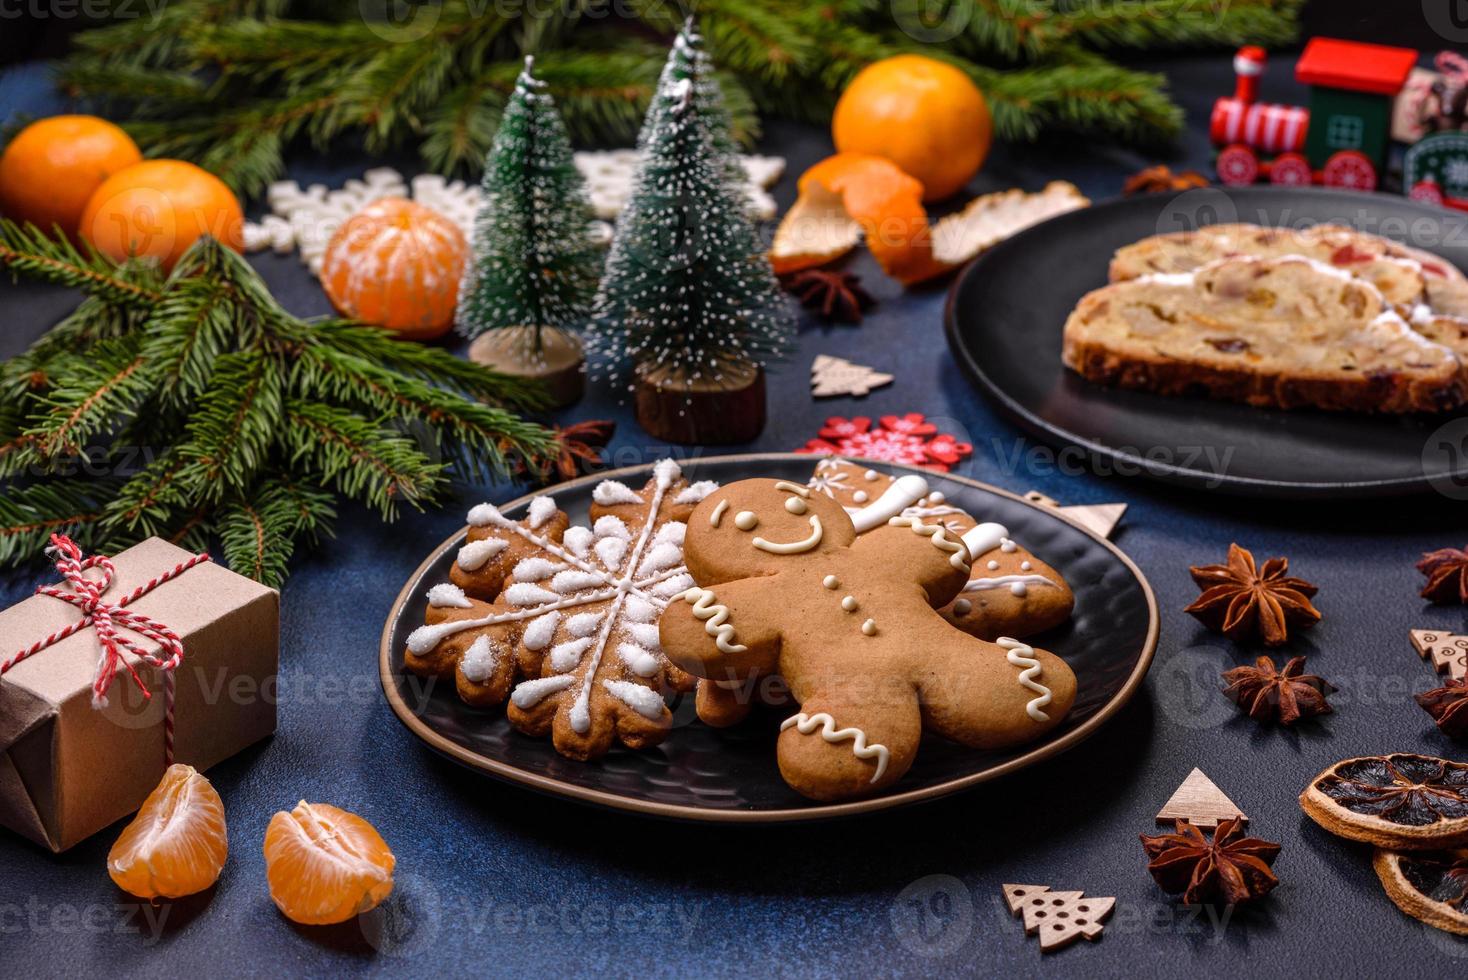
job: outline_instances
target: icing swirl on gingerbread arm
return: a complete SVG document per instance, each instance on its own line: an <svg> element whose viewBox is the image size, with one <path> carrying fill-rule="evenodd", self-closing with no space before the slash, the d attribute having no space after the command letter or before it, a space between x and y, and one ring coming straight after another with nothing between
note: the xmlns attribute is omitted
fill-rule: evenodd
<svg viewBox="0 0 1468 980"><path fill-rule="evenodd" d="M1038 682L1044 670L1040 662L1035 656L1033 647L1008 637L1001 637L995 642L1007 651L1006 658L1011 665L1025 668L1019 675L1019 685L1040 695L1027 703L1026 712L1031 719L1038 722L1049 721L1049 715L1042 709L1050 704L1053 699L1053 694L1049 688Z"/></svg>
<svg viewBox="0 0 1468 980"><path fill-rule="evenodd" d="M831 744L849 740L853 742L852 751L857 758L865 760L874 758L878 761L870 783L877 783L885 773L890 757L890 750L880 743L869 743L865 732L861 728L849 727L838 729L832 714L821 712L810 714L801 712L783 721L781 728L782 732L794 726L800 735L810 735L818 729L822 740Z"/></svg>

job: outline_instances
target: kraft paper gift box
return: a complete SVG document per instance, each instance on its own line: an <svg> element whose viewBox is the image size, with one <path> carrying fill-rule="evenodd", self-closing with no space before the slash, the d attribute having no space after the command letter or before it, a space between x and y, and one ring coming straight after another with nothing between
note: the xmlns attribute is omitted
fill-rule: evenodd
<svg viewBox="0 0 1468 980"><path fill-rule="evenodd" d="M92 687L102 649L95 627L88 627L13 665L0 681L0 824L59 853L135 811L163 777L165 753L164 671L128 653L123 656L152 694L147 700L125 666L117 671L104 708L93 708ZM279 593L212 562L203 561L125 606L170 628L183 641L183 660L175 671L174 761L205 770L275 731L279 625ZM36 595L0 612L0 665L24 649L83 618L83 610L52 596ZM111 603L187 561L193 554L153 537L111 558L117 575L102 600ZM156 655L160 645L120 626L117 633ZM46 580L67 591L74 591L54 570ZM85 574L99 580L100 569Z"/></svg>

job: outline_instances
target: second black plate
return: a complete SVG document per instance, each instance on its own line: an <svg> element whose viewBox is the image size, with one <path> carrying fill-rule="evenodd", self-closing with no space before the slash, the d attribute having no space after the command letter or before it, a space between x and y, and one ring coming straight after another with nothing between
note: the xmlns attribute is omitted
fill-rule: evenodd
<svg viewBox="0 0 1468 980"><path fill-rule="evenodd" d="M1468 269L1468 221L1450 212L1397 197L1309 188L1202 189L1175 195L1151 195L1115 201L1061 215L1002 243L973 263L953 285L944 317L949 344L962 367L1008 416L1040 438L1083 449L1099 471L1147 475L1194 486L1259 496L1292 497L1386 496L1440 488L1452 494L1468 484L1468 416L1387 416L1259 409L1244 405L1107 388L1085 381L1060 364L1061 336L1068 313L1085 293L1106 284L1109 260L1115 249L1151 235L1234 221L1293 228L1333 221L1407 242Z"/></svg>

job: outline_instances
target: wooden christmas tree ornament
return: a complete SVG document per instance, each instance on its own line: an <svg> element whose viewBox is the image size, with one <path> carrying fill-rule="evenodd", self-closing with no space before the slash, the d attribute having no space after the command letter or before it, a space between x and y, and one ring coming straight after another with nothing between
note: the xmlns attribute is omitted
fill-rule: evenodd
<svg viewBox="0 0 1468 980"><path fill-rule="evenodd" d="M812 364L811 371L812 396L817 398L847 395L854 397L863 397L875 388L889 384L895 379L892 375L879 372L865 365L859 365L841 358L827 355L817 355Z"/></svg>
<svg viewBox="0 0 1468 980"><path fill-rule="evenodd" d="M1006 902L1012 914L1022 919L1026 935L1039 935L1041 952L1048 952L1064 947L1083 937L1093 942L1100 937L1104 929L1104 920L1109 917L1115 906L1115 897L1087 898L1082 891L1054 892L1048 886L1015 884L1002 885Z"/></svg>
<svg viewBox="0 0 1468 980"><path fill-rule="evenodd" d="M1030 491L1024 495L1026 500L1053 508L1103 538L1109 538L1127 510L1126 503L1115 503L1063 506L1053 499L1038 491Z"/></svg>
<svg viewBox="0 0 1468 980"><path fill-rule="evenodd" d="M468 349L469 360L500 372L540 383L545 387L552 408L566 407L583 397L585 386L585 358L582 344L576 335L568 331L544 328L539 331L539 351L534 344L536 331L527 327L508 327L486 331L474 339Z"/></svg>
<svg viewBox="0 0 1468 980"><path fill-rule="evenodd" d="M1194 768L1156 816L1157 822L1170 824L1177 820L1188 820L1192 825L1201 829L1215 829L1222 820L1236 819L1246 823L1249 819L1230 798L1225 794L1198 768Z"/></svg>
<svg viewBox="0 0 1468 980"><path fill-rule="evenodd" d="M747 362L727 369L721 378L686 379L669 367L639 368L635 375L634 403L638 422L652 437L674 443L719 445L748 442L759 436L766 422L766 389L763 369Z"/></svg>
<svg viewBox="0 0 1468 980"><path fill-rule="evenodd" d="M1415 629L1410 631L1411 642L1421 657L1429 662L1437 672L1455 680L1463 680L1468 677L1468 636L1437 630Z"/></svg>

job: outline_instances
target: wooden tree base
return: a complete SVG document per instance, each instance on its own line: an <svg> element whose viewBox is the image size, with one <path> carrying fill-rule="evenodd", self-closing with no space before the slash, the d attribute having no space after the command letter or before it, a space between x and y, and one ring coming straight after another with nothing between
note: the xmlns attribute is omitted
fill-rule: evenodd
<svg viewBox="0 0 1468 980"><path fill-rule="evenodd" d="M639 423L651 436L671 443L717 445L749 442L759 435L766 422L766 393L763 370L752 364L727 372L721 380L705 379L693 382L672 376L666 369L638 370L634 394L636 416Z"/></svg>
<svg viewBox="0 0 1468 980"><path fill-rule="evenodd" d="M583 398L585 387L584 352L580 340L573 334L560 330L547 329L541 332L542 348L538 355L533 353L529 328L509 327L487 331L473 340L467 352L470 360L505 374L543 382L551 399L550 408L563 408Z"/></svg>

